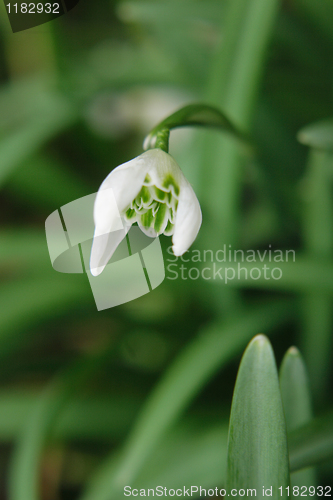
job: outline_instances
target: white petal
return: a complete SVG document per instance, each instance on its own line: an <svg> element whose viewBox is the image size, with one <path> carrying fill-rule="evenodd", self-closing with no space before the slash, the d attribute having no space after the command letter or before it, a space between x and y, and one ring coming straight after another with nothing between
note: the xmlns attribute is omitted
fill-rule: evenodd
<svg viewBox="0 0 333 500"><path fill-rule="evenodd" d="M179 199L174 229L174 234L172 239L173 245L172 249L175 256L180 256L191 246L197 235L201 225L202 219L202 215L200 205L196 196L189 182L183 177Z"/></svg>
<svg viewBox="0 0 333 500"><path fill-rule="evenodd" d="M90 260L90 271L93 276L98 276L104 269L122 240L124 239L131 226L132 225L125 225L124 223L124 228L120 230L116 230L105 234L97 235L95 231L95 233L92 246Z"/></svg>
<svg viewBox="0 0 333 500"><path fill-rule="evenodd" d="M121 165L116 168L109 174L100 187L95 200L94 215L95 224L98 234L106 233L113 229L115 223L119 227L119 217L135 198L138 194L142 186L147 170L147 166L144 160L139 157L131 161Z"/></svg>
<svg viewBox="0 0 333 500"><path fill-rule="evenodd" d="M183 175L178 165L172 156L160 149L151 149L141 155L149 169L147 172L150 178L150 182L144 184L153 185L162 190L167 191L171 188L174 195L176 195L173 184L166 186L162 183L170 176L175 182L180 188Z"/></svg>
<svg viewBox="0 0 333 500"><path fill-rule="evenodd" d="M95 236L99 236L103 234L107 234L111 231L115 231L123 228L123 226L114 191L112 188L105 188L99 190L96 196L94 206L95 234Z"/></svg>
<svg viewBox="0 0 333 500"><path fill-rule="evenodd" d="M102 272L118 246L125 236L131 226L131 223L123 223L122 216L124 211L138 194L141 188L148 168L144 160L139 157L119 166L111 172L101 185L95 199L94 212L95 230L90 261L90 266L91 272L95 277Z"/></svg>
<svg viewBox="0 0 333 500"><path fill-rule="evenodd" d="M138 220L138 224L142 232L147 236L152 238L156 238L158 236L156 232L153 227L146 227L142 226L141 221Z"/></svg>

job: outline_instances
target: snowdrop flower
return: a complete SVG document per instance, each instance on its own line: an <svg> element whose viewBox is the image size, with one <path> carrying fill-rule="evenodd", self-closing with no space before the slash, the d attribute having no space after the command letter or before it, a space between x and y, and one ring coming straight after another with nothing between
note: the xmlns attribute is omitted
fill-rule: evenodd
<svg viewBox="0 0 333 500"><path fill-rule="evenodd" d="M115 168L106 178L100 187L96 197L94 209L95 232L90 261L91 273L95 276L99 275L103 270L119 244L126 235L132 224L137 222L142 231L149 237L156 237L161 234L172 236L172 250L175 255L179 256L186 252L196 238L202 219L201 209L197 198L190 184L185 177L174 159L167 153L160 149L150 149L134 159Z"/></svg>

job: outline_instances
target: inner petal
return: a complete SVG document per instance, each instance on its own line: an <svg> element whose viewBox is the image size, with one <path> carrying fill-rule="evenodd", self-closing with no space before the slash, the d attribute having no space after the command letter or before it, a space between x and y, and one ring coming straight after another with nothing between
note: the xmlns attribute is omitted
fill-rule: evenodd
<svg viewBox="0 0 333 500"><path fill-rule="evenodd" d="M164 235L168 236L172 236L174 232L174 224L169 220L166 227L164 231Z"/></svg>
<svg viewBox="0 0 333 500"><path fill-rule="evenodd" d="M171 208L168 207L168 217L169 221L173 224L175 223L176 211Z"/></svg>
<svg viewBox="0 0 333 500"><path fill-rule="evenodd" d="M154 229L154 219L153 209L149 209L151 210L147 210L147 212L137 219L140 228L143 232L145 234L149 237L156 237L157 235L155 230Z"/></svg>
<svg viewBox="0 0 333 500"><path fill-rule="evenodd" d="M146 186L150 186L152 182L152 180L150 176L148 175L150 174L146 174L146 176L144 180L144 183L142 183Z"/></svg>
<svg viewBox="0 0 333 500"><path fill-rule="evenodd" d="M172 191L173 195L174 195L177 197L179 196L180 190L180 189L177 183L174 178L171 174L168 174L164 179L162 186L164 188L168 191Z"/></svg>
<svg viewBox="0 0 333 500"><path fill-rule="evenodd" d="M167 207L166 204L160 204L157 212L156 212L154 224L154 228L157 234L159 234L163 233L167 225L169 218L169 212Z"/></svg>
<svg viewBox="0 0 333 500"><path fill-rule="evenodd" d="M178 196L180 191L178 185L172 175L168 174L164 179L163 183L157 187L151 177L147 175L140 191L125 213L125 217L129 222L133 223L137 221L142 231L149 236L155 237L163 233L168 236L173 235L177 208L178 204Z"/></svg>
<svg viewBox="0 0 333 500"><path fill-rule="evenodd" d="M153 199L152 192L151 194L151 189L148 187L143 185L140 191L135 200L135 201L139 208L148 206L152 203Z"/></svg>
<svg viewBox="0 0 333 500"><path fill-rule="evenodd" d="M153 227L154 223L154 218L153 209L149 209L151 210L147 210L147 212L142 215L141 216L139 220L140 220L142 226L146 228L148 228Z"/></svg>
<svg viewBox="0 0 333 500"><path fill-rule="evenodd" d="M136 213L135 209L131 208L129 208L125 213L125 219L128 221L135 222L136 218Z"/></svg>
<svg viewBox="0 0 333 500"><path fill-rule="evenodd" d="M168 194L167 192L162 190L155 186L154 187L154 198L160 202L165 202L166 198L167 198Z"/></svg>

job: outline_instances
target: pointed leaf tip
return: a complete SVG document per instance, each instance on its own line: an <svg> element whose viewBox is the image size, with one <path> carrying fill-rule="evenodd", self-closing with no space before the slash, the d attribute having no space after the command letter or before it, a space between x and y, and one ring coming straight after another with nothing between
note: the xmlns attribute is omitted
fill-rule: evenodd
<svg viewBox="0 0 333 500"><path fill-rule="evenodd" d="M300 356L301 358L301 354L299 350L296 346L291 346L286 352L286 356Z"/></svg>
<svg viewBox="0 0 333 500"><path fill-rule="evenodd" d="M312 418L311 399L307 371L301 354L296 347L290 347L286 353L282 361L279 374L281 391L287 427L289 432L305 424Z"/></svg>
<svg viewBox="0 0 333 500"><path fill-rule="evenodd" d="M333 149L333 118L328 119L313 123L304 127L298 132L297 137L298 141L303 144L311 147L317 149L329 150L332 151Z"/></svg>
<svg viewBox="0 0 333 500"><path fill-rule="evenodd" d="M263 334L257 334L250 342L248 345L249 348L252 344L256 344L259 346L270 345L270 342L268 338Z"/></svg>

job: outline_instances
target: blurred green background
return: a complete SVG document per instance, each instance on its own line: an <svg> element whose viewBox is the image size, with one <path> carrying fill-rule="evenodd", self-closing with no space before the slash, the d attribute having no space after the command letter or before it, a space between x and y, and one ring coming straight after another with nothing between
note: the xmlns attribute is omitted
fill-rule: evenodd
<svg viewBox="0 0 333 500"><path fill-rule="evenodd" d="M0 499L21 500L103 500L123 498L123 485L154 487L160 484L176 488L197 483L207 487L223 486L225 475L227 427L234 383L241 354L252 336L262 331L271 339L278 365L290 344L299 346L309 370L315 416L332 408L332 386L333 196L333 99L333 5L331 0L172 0L128 1L82 0L71 12L45 25L13 34L2 3L0 23L0 204ZM218 131L182 130L171 132L170 151L195 189L203 211L203 225L192 249L217 251L225 245L244 250L295 249L296 260L277 264L283 272L281 280L231 280L226 286L220 281L171 279L167 268L165 281L154 291L129 303L97 313L86 275L58 274L51 266L43 226L48 215L68 202L95 192L112 168L141 154L143 138L156 123L181 106L194 101L217 105L237 126L251 135L255 150L249 153L231 138ZM322 485L332 484L333 464L328 461L317 468L317 483ZM160 237L166 260L170 238Z"/></svg>

